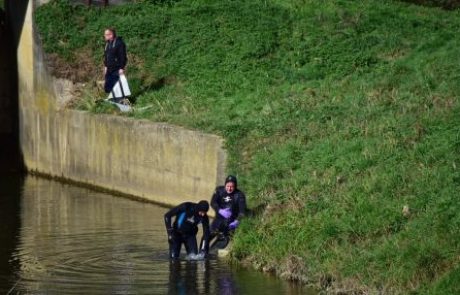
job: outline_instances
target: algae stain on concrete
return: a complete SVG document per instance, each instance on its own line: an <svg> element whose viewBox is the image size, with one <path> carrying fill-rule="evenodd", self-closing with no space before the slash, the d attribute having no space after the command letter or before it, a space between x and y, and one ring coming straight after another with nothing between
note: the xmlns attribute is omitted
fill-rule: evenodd
<svg viewBox="0 0 460 295"><path fill-rule="evenodd" d="M49 93L42 89L41 89L36 92L36 101L35 105L41 113L46 114L50 112L52 107L51 103L50 102L50 97L51 97Z"/></svg>

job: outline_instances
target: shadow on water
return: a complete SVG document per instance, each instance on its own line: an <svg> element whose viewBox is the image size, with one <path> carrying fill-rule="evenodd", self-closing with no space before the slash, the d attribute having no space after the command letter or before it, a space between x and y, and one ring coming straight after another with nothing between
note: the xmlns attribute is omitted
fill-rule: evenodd
<svg viewBox="0 0 460 295"><path fill-rule="evenodd" d="M23 183L22 178L18 175L0 175L0 242L0 294L7 294L17 280L16 274L17 274L19 267L18 263L12 258L19 242L20 216L20 198L18 197L21 193Z"/></svg>
<svg viewBox="0 0 460 295"><path fill-rule="evenodd" d="M14 40L11 22L11 15L6 14L5 10L0 6L0 121L0 294L6 294L13 288L17 281L17 275L19 268L19 263L13 259L14 252L16 251L19 241L21 221L20 218L20 197L23 187L23 177L19 174L22 169L22 158L19 151L19 120L17 74L16 48L18 43ZM24 21L25 7L22 7L23 13L18 13L18 20L21 24ZM6 2L4 4L7 8L10 3ZM18 0L17 5L18 9L21 5Z"/></svg>
<svg viewBox="0 0 460 295"><path fill-rule="evenodd" d="M314 294L288 283L260 273L232 267L223 260L213 257L204 261L169 261L163 217L165 208L153 204L138 202L83 188L30 176L24 178L2 179L1 186L8 188L1 193L1 207L2 225L0 251L1 255L0 293L5 294L12 290L12 294L193 294Z"/></svg>

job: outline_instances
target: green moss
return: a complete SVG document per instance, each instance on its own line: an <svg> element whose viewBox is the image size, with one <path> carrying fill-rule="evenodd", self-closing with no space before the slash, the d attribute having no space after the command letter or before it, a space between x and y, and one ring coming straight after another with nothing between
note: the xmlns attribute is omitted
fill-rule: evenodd
<svg viewBox="0 0 460 295"><path fill-rule="evenodd" d="M130 58L129 73L137 99L134 117L169 122L222 135L226 140L229 153L229 170L238 175L252 207L270 205L264 214L247 218L235 237L233 259L246 259L261 267L272 267L280 273L290 269L293 260L305 262L305 268L301 268L310 281L324 287L329 285L395 293L409 292L451 294L456 287L460 248L460 203L458 199L460 184L460 125L459 82L460 62L458 34L460 23L459 12L414 6L393 1L303 1L299 0L285 1L211 1L198 0L132 4L104 9L68 5L66 1L55 1L38 9L36 19L47 50L76 65L81 52L91 52L94 63L100 63L102 48L101 35L104 27L114 25L127 42ZM408 206L410 214L402 215L403 206Z"/></svg>

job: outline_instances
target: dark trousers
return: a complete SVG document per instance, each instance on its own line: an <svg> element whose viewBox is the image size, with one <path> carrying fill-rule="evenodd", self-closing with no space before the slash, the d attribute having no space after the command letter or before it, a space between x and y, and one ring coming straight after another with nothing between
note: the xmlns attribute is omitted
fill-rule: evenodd
<svg viewBox="0 0 460 295"><path fill-rule="evenodd" d="M180 252L182 244L184 244L187 254L187 255L192 254L197 254L197 242L196 235L185 236L179 233L174 233L171 240L169 244L170 256L170 258L176 259L180 257Z"/></svg>
<svg viewBox="0 0 460 295"><path fill-rule="evenodd" d="M217 249L222 249L226 247L230 240L230 236L234 230L229 230L229 225L232 220L228 220L221 217L217 216L212 223L210 227L210 231L211 231L209 240L208 244L203 248L203 238L200 244L200 249L204 249L207 254L210 250Z"/></svg>
<svg viewBox="0 0 460 295"><path fill-rule="evenodd" d="M217 233L221 233L225 235L226 236L228 236L230 232L229 225L231 222L230 220L222 218L223 217L217 216L212 223L210 227L211 229L211 233L212 235L216 235Z"/></svg>
<svg viewBox="0 0 460 295"><path fill-rule="evenodd" d="M119 75L118 71L115 71L111 72L107 72L105 75L105 79L104 90L106 93L110 93L115 85L118 81L119 79Z"/></svg>

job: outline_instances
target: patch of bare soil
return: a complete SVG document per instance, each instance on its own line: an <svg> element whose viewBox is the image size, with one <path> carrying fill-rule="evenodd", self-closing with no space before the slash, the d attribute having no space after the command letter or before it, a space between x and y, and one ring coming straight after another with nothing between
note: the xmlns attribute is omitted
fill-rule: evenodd
<svg viewBox="0 0 460 295"><path fill-rule="evenodd" d="M102 65L96 65L92 58L92 51L86 48L75 53L74 61L70 62L65 60L56 54L47 54L45 58L49 72L53 77L57 78L55 87L60 95L59 102L59 108L71 108L76 106L82 98L83 93L91 92L94 91L96 95L98 85L98 80L103 80Z"/></svg>
<svg viewBox="0 0 460 295"><path fill-rule="evenodd" d="M46 57L46 61L51 74L55 77L69 80L75 83L85 83L94 80L95 76L102 76L102 66L97 67L91 57L92 53L90 50L82 50L75 53L75 62L69 62L60 57L56 54L48 54Z"/></svg>

